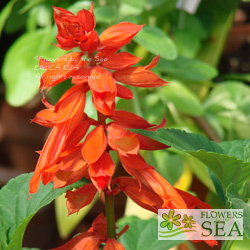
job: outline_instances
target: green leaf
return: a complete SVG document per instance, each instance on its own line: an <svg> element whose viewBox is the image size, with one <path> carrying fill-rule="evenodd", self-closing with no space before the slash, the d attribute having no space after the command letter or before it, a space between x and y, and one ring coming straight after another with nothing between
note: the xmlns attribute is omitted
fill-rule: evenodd
<svg viewBox="0 0 250 250"><path fill-rule="evenodd" d="M181 157L177 154L170 154L170 153L166 151L159 150L153 152L153 155L156 162L157 170L171 185L174 185L178 180L181 176L183 171L183 165ZM168 168L165 166L175 166L175 171L170 167Z"/></svg>
<svg viewBox="0 0 250 250"><path fill-rule="evenodd" d="M206 99L204 103L205 113L205 118L209 123L211 116L219 122L220 126L226 130L227 140L239 139L244 139L249 137L250 131L250 94L250 90L249 86L243 84L243 83L235 81L225 81L216 86L209 94ZM211 124L212 126L215 124Z"/></svg>
<svg viewBox="0 0 250 250"><path fill-rule="evenodd" d="M156 131L132 130L138 133L147 136L155 140L165 144L173 147L177 149L188 153L195 157L205 164L216 176L223 185L224 189L231 183L235 183L238 189L242 186L245 181L250 180L250 162L244 162L240 159L227 155L228 147L226 151L219 145L203 136L198 134L188 133L184 131L173 129L159 129ZM241 141L241 144L249 146L246 141Z"/></svg>
<svg viewBox="0 0 250 250"><path fill-rule="evenodd" d="M5 24L8 18L11 13L12 9L14 5L17 1L18 0L12 0L7 3L9 4L6 4L6 5L2 10L0 14L0 36L1 38L1 34Z"/></svg>
<svg viewBox="0 0 250 250"><path fill-rule="evenodd" d="M175 41L175 43L177 47L179 55L189 58L195 58L201 46L201 41L199 37L195 34L191 32L184 30L177 29L174 33Z"/></svg>
<svg viewBox="0 0 250 250"><path fill-rule="evenodd" d="M160 54L161 57L168 60L174 60L177 56L177 50L175 45L168 35L160 29L155 27L146 26L135 36L134 40L139 44L147 49L147 50L156 55Z"/></svg>
<svg viewBox="0 0 250 250"><path fill-rule="evenodd" d="M243 225L245 235L250 239L250 203L245 203L240 197L234 184L230 184L227 189L226 191L226 195L230 204L230 207L234 209L243 209L243 217L244 227Z"/></svg>
<svg viewBox="0 0 250 250"><path fill-rule="evenodd" d="M239 159L244 162L250 162L250 139L247 139L243 141L239 140L237 140L229 142L227 141L219 143L220 147L222 147L225 153L229 156L235 157L235 158Z"/></svg>
<svg viewBox="0 0 250 250"><path fill-rule="evenodd" d="M114 22L116 17L115 16L115 10L113 6L103 6L99 7L96 7L94 10L94 12L96 20L97 23L102 22L104 22L110 24Z"/></svg>
<svg viewBox="0 0 250 250"><path fill-rule="evenodd" d="M50 29L44 29L40 30L30 32L23 35L18 39L15 42L8 51L4 60L2 72L3 78L6 85L6 98L9 104L13 106L21 106L25 104L29 101L39 92L39 87L41 74L45 71L39 69L38 60L38 56L45 58L52 62L66 53L50 44L53 40Z"/></svg>
<svg viewBox="0 0 250 250"><path fill-rule="evenodd" d="M84 185L87 182L79 181L71 185L64 188L58 189L53 189L53 185L54 184L50 183L45 186L41 183L39 189L37 193L31 195L31 199L28 200L29 196L29 182L31 178L33 173L28 174L23 174L14 179L11 179L0 191L0 241L4 250L21 249L22 243L22 239L27 225L32 218L38 210L51 202L56 198L68 190L72 190L73 188L77 188Z"/></svg>
<svg viewBox="0 0 250 250"><path fill-rule="evenodd" d="M155 70L166 74L169 76L174 77L177 79L179 79L187 81L202 81L211 79L217 76L218 72L216 68L209 65L205 63L195 59L191 59L179 56L174 60L170 61L160 58L158 65L154 68Z"/></svg>
<svg viewBox="0 0 250 250"><path fill-rule="evenodd" d="M186 114L196 116L201 116L203 113L203 108L200 101L199 100L195 94L187 87L181 82L179 81L171 81L171 83L167 88L163 88L159 93L167 102L169 101L173 103L177 109L181 111Z"/></svg>
<svg viewBox="0 0 250 250"><path fill-rule="evenodd" d="M250 74L236 73L228 73L230 74L226 74L222 75L222 78L230 80L234 80L245 81L250 82Z"/></svg>
<svg viewBox="0 0 250 250"><path fill-rule="evenodd" d="M117 225L119 226L119 229L121 229L128 224L129 228L127 232L118 239L122 243L126 250L152 250L152 249L156 250L169 249L185 241L170 241L158 240L158 236L157 234L158 230L158 226L157 219L142 220L134 216L129 217L125 217L118 221Z"/></svg>

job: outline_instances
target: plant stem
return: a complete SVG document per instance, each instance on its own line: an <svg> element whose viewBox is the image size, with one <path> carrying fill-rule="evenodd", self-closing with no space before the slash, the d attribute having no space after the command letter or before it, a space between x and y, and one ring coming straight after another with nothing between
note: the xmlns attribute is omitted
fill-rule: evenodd
<svg viewBox="0 0 250 250"><path fill-rule="evenodd" d="M229 250L231 247L234 241L232 240L226 240L223 244L221 248L221 250Z"/></svg>
<svg viewBox="0 0 250 250"><path fill-rule="evenodd" d="M115 224L114 207L114 196L111 194L107 194L105 191L105 211L107 223L107 232L108 238L112 238L114 239L116 238L115 231Z"/></svg>

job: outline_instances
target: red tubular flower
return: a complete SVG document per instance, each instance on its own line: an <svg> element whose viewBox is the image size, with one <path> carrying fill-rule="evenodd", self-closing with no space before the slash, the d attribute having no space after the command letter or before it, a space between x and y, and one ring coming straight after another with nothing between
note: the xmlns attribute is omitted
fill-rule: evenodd
<svg viewBox="0 0 250 250"><path fill-rule="evenodd" d="M68 215L72 214L79 211L82 208L87 205L91 203L97 191L96 187L91 183L85 185L80 188L76 189L78 190L70 191L68 190L65 197L67 198L67 202L66 203L68 210Z"/></svg>
<svg viewBox="0 0 250 250"><path fill-rule="evenodd" d="M112 159L108 153L106 152L104 152L100 158L95 162L94 163L89 165L89 175L93 183L99 191L104 191L104 190L107 186L110 190L110 186L111 180L115 170L115 165Z"/></svg>
<svg viewBox="0 0 250 250"><path fill-rule="evenodd" d="M58 29L58 33L57 38L58 44L57 46L65 50L69 50L75 47L79 46L82 51L87 51L92 53L96 50L99 43L98 33L94 29L96 24L95 19L93 12L93 2L90 8L90 12L84 9L78 12L76 16L72 13L64 9L57 7L53 7L54 11L54 18Z"/></svg>

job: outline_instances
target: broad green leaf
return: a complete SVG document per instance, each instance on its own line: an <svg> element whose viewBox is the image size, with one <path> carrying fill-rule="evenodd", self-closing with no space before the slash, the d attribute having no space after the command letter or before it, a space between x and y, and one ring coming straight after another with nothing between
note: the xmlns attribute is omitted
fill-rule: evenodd
<svg viewBox="0 0 250 250"><path fill-rule="evenodd" d="M167 102L169 101L173 103L177 109L181 111L186 114L194 116L201 116L203 113L203 108L200 101L199 100L196 95L192 93L192 91L181 82L179 81L171 81L171 83L167 88L163 88L159 93L166 101Z"/></svg>
<svg viewBox="0 0 250 250"><path fill-rule="evenodd" d="M51 202L56 198L68 190L72 190L73 188L77 188L84 185L87 182L79 181L71 185L64 188L58 189L53 189L53 185L54 184L50 183L45 186L41 183L39 189L37 193L31 195L31 199L29 199L29 182L31 178L33 173L28 174L23 174L14 179L11 179L0 191L0 241L4 250L21 249L22 243L22 239L27 225L32 218L38 210Z"/></svg>
<svg viewBox="0 0 250 250"><path fill-rule="evenodd" d="M188 133L184 131L173 129L159 129L156 131L132 130L149 137L160 142L173 147L177 149L188 153L195 157L205 164L216 176L223 185L225 189L230 183L234 183L238 189L242 186L245 181L250 180L250 162L244 162L240 159L231 156L227 154L221 146L203 136L198 134ZM243 145L247 144L248 145L245 141L240 141Z"/></svg>
<svg viewBox="0 0 250 250"><path fill-rule="evenodd" d="M119 230L123 228L124 226L128 224L129 228L127 232L118 239L122 243L126 250L152 250L152 249L156 250L169 249L185 241L170 241L158 240L158 234L157 236L158 228L158 224L157 219L142 220L134 216L130 217L125 217L118 221L117 225L119 226Z"/></svg>
<svg viewBox="0 0 250 250"><path fill-rule="evenodd" d="M181 157L177 154L172 154L166 151L155 151L153 152L154 158L157 164L157 171L172 185L174 185L181 176L183 171L183 165ZM173 172L173 165L175 170Z"/></svg>
<svg viewBox="0 0 250 250"><path fill-rule="evenodd" d="M242 139L248 138L250 133L250 95L250 90L249 86L243 84L243 83L235 81L226 81L217 85L209 94L206 99L204 103L205 113L205 117L209 123L212 117L219 122L220 126L226 129L226 135L228 140L237 139L239 138ZM211 124L212 126L215 124Z"/></svg>
<svg viewBox="0 0 250 250"><path fill-rule="evenodd" d="M177 51L176 47L174 43L165 32L160 29L156 27L145 26L135 37L134 40L139 44L147 49L147 50L156 55L160 54L161 57L168 60L174 60L177 56Z"/></svg>
<svg viewBox="0 0 250 250"><path fill-rule="evenodd" d="M101 7L96 7L94 10L94 12L96 20L97 23L102 22L108 23L109 24L114 22L116 17L115 14L115 10L113 6L99 6Z"/></svg>
<svg viewBox="0 0 250 250"><path fill-rule="evenodd" d="M11 13L12 9L14 5L17 1L18 0L12 0L7 3L9 4L6 4L6 5L2 10L0 14L0 36L1 38L1 34L5 24L8 18Z"/></svg>
<svg viewBox="0 0 250 250"><path fill-rule="evenodd" d="M168 76L187 81L202 81L212 79L218 75L218 73L217 69L205 63L195 59L191 59L179 56L174 60L170 61L162 59L161 57L158 64L154 69L157 71L164 73Z"/></svg>
<svg viewBox="0 0 250 250"><path fill-rule="evenodd" d="M243 201L240 197L234 184L230 184L227 189L226 192L227 197L230 205L230 208L237 209L243 209L243 217L244 227L243 225L245 235L250 239L250 204L249 202L247 203ZM248 199L250 197L249 195Z"/></svg>
<svg viewBox="0 0 250 250"><path fill-rule="evenodd" d="M8 51L4 60L2 72L3 78L6 85L6 98L9 104L13 106L21 106L25 104L33 98L39 91L40 80L41 74L45 71L39 69L38 61L38 57L43 57L43 58L53 62L54 61L65 53L64 51L57 48L50 44L54 38L53 38L49 29L43 29L24 34L17 40L15 42Z"/></svg>
<svg viewBox="0 0 250 250"><path fill-rule="evenodd" d="M250 139L247 139L243 141L239 140L237 140L229 142L227 141L219 143L220 147L222 147L225 153L229 156L235 157L235 158L239 159L244 162L250 162Z"/></svg>
<svg viewBox="0 0 250 250"><path fill-rule="evenodd" d="M201 46L201 41L199 37L195 34L191 32L184 30L177 29L174 33L175 41L176 46L177 46L179 56L180 55L189 58L195 58Z"/></svg>

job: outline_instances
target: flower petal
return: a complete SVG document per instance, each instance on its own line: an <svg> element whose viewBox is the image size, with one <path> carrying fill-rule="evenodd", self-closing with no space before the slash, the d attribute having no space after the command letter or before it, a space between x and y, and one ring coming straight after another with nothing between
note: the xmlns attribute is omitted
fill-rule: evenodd
<svg viewBox="0 0 250 250"><path fill-rule="evenodd" d="M133 95L132 91L129 89L119 84L117 84L117 97L119 97L127 100L135 98L133 96Z"/></svg>
<svg viewBox="0 0 250 250"><path fill-rule="evenodd" d="M113 77L118 81L132 86L149 88L153 87L166 86L167 82L163 80L158 76L154 73L148 70L143 67L130 67L122 70L116 71L113 73Z"/></svg>
<svg viewBox="0 0 250 250"><path fill-rule="evenodd" d="M107 60L102 62L99 64L103 67L114 70L120 70L135 64L138 63L141 58L139 58L127 52L120 52L122 53L118 53L108 56L110 57L104 58Z"/></svg>
<svg viewBox="0 0 250 250"><path fill-rule="evenodd" d="M119 47L123 46L131 41L134 36L141 30L144 25L138 25L128 22L122 22L114 25L105 30L100 36L100 41L101 45Z"/></svg>
<svg viewBox="0 0 250 250"><path fill-rule="evenodd" d="M73 72L79 69L81 65L86 63L81 59L81 58L83 54L79 52L73 52L75 53L70 53L63 56L57 59L43 74L41 78L41 82L40 87L43 90L49 87L52 87L57 84L65 80L71 76Z"/></svg>
<svg viewBox="0 0 250 250"><path fill-rule="evenodd" d="M114 123L110 123L112 124L108 126L107 132L108 130L108 143L110 147L118 152L123 155L132 154L133 154L137 155L140 148L139 139L138 141L137 135L131 132L123 127L118 125Z"/></svg>
<svg viewBox="0 0 250 250"><path fill-rule="evenodd" d="M122 244L115 239L110 239L112 238L108 239L103 249L104 250L125 250L125 249Z"/></svg>
<svg viewBox="0 0 250 250"><path fill-rule="evenodd" d="M85 206L91 203L94 198L97 191L97 190L93 184L91 183L87 184L86 184L80 188L77 189L73 191L70 191L68 190L65 197L67 198L67 202L66 203L68 210L68 215L70 215L78 211Z"/></svg>
<svg viewBox="0 0 250 250"><path fill-rule="evenodd" d="M88 134L83 144L82 151L83 156L86 161L89 164L91 164L97 161L101 156L105 150L107 145L107 141L103 126L102 127L101 125L97 127Z"/></svg>
<svg viewBox="0 0 250 250"><path fill-rule="evenodd" d="M110 190L110 186L111 180L115 170L115 165L112 159L109 154L110 153L104 152L102 156L99 159L99 160L94 163L89 165L89 175L92 181L94 181L94 183L98 189L104 190L107 186Z"/></svg>

